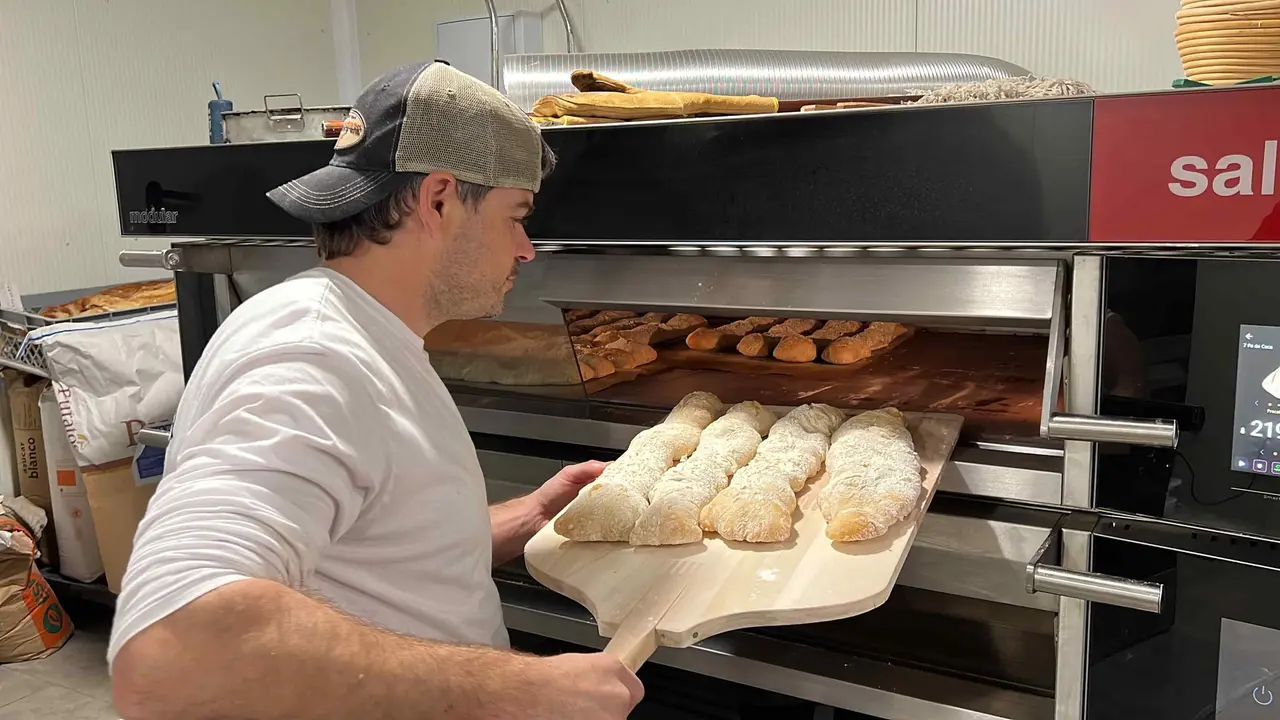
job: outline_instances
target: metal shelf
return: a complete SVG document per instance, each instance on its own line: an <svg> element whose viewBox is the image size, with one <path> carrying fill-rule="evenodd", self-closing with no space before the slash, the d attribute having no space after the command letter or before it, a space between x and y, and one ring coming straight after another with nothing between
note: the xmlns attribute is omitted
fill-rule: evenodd
<svg viewBox="0 0 1280 720"><path fill-rule="evenodd" d="M176 303L161 304L110 312L91 314L71 318L51 319L30 312L0 309L0 366L14 369L26 373L46 378L50 377L43 350L39 345L26 342L26 336L30 331L51 325L72 322L98 322L171 309L176 307Z"/></svg>

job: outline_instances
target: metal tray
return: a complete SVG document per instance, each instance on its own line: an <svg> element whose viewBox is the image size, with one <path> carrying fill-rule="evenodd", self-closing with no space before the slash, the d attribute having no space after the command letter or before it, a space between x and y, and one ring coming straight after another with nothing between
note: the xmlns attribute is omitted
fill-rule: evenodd
<svg viewBox="0 0 1280 720"><path fill-rule="evenodd" d="M326 106L304 107L300 95L296 94L264 95L264 110L222 112L226 142L233 143L298 140L335 139L341 131L342 125L350 110L350 106Z"/></svg>
<svg viewBox="0 0 1280 720"><path fill-rule="evenodd" d="M155 305L103 313L89 314L70 318L50 319L31 312L0 309L0 367L5 367L46 378L50 377L43 349L36 343L26 343L26 335L32 330L54 324L73 322L102 321L166 310L176 307L176 303L164 303Z"/></svg>

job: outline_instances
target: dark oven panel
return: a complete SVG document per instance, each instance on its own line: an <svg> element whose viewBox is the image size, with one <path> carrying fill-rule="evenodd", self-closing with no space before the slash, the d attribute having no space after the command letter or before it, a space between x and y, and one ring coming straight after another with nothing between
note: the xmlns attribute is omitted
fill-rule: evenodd
<svg viewBox="0 0 1280 720"><path fill-rule="evenodd" d="M1280 263L1264 255L1246 258L1168 258L1135 256L1106 258L1105 318L1102 335L1101 414L1177 418L1182 433L1177 449L1099 446L1095 500L1098 507L1270 537L1280 537Z"/></svg>
<svg viewBox="0 0 1280 720"><path fill-rule="evenodd" d="M1098 572L1162 583L1165 588L1164 612L1158 615L1094 603L1091 607L1085 720L1273 720L1280 717L1280 617L1273 608L1280 589L1280 548L1276 544L1168 526L1154 532L1135 523L1104 521L1093 547L1093 569Z"/></svg>

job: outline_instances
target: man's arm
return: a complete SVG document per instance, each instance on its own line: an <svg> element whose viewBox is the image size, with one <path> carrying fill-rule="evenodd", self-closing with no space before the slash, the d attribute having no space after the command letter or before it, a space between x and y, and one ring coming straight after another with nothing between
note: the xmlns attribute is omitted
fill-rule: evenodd
<svg viewBox="0 0 1280 720"><path fill-rule="evenodd" d="M352 387L354 374L341 369L338 358L303 356L275 359L268 365L228 374L227 387L198 389L216 396L204 415L181 429L165 461L171 465L140 524L119 600L108 652L117 706L127 720L210 720L233 717L248 720L303 720L334 717L559 718L566 703L584 718L622 719L639 698L638 682L616 659L598 655L537 659L489 649L453 646L406 638L365 625L301 594L326 548L359 518L366 497L376 491L384 471L380 436L352 418L377 418L376 400Z"/></svg>
<svg viewBox="0 0 1280 720"><path fill-rule="evenodd" d="M602 654L540 658L480 647L459 646L415 640L370 627L276 582L244 579L211 592L133 637L116 655L113 670L116 708L126 720L199 720L232 717L248 720L291 720L308 718L375 717L388 720L522 718L550 719L563 717L622 720L643 694L638 682L618 661Z"/></svg>
<svg viewBox="0 0 1280 720"><path fill-rule="evenodd" d="M496 567L521 555L527 542L566 506L577 494L580 489L597 478L606 466L604 462L591 461L565 467L543 485L528 495L489 507L489 511L493 544L493 562Z"/></svg>

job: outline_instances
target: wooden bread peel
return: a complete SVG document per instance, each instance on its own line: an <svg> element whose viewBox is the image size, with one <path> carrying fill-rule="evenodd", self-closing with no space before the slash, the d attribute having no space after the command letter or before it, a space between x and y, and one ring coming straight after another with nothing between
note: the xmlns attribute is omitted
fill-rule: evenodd
<svg viewBox="0 0 1280 720"><path fill-rule="evenodd" d="M530 574L542 584L583 604L594 616L602 636L612 638L605 651L620 658L634 672L659 646L686 647L714 635L742 628L832 621L872 610L887 600L959 435L963 419L956 415L933 413L906 413L923 469L923 487L915 510L881 537L859 543L833 543L825 537L826 522L817 506L818 491L827 483L822 473L799 495L793 538L783 543L757 545L725 541L709 533L701 543L669 546L635 546L619 543L576 543L557 535L552 521L527 544L524 558Z"/></svg>

